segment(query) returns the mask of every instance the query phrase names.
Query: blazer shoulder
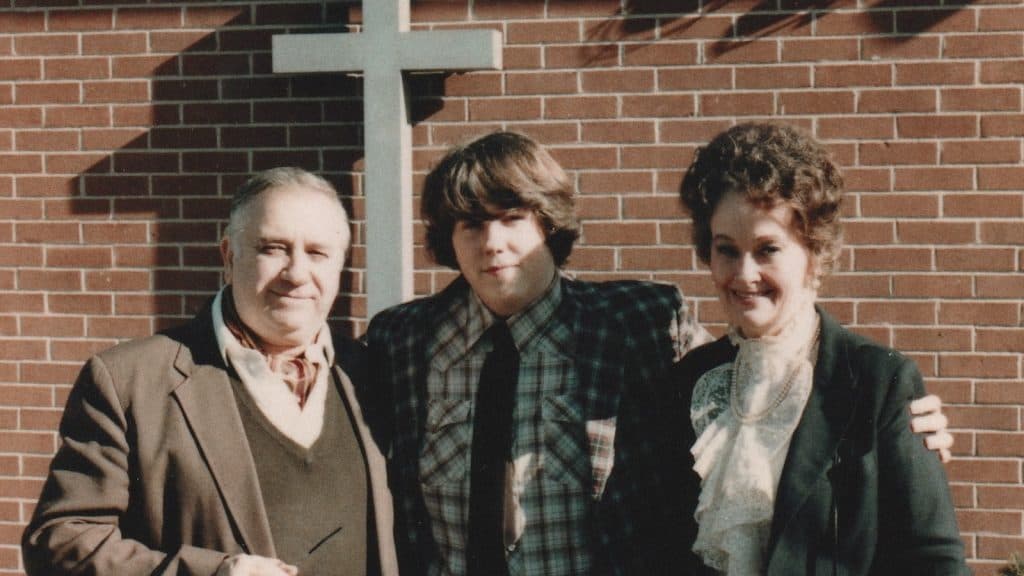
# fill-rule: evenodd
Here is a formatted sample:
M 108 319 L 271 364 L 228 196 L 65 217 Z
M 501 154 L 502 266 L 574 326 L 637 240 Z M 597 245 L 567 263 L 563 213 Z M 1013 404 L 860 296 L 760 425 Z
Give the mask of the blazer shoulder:
M 567 293 L 581 301 L 587 310 L 606 311 L 613 314 L 628 315 L 636 311 L 648 311 L 654 309 L 663 309 L 674 313 L 683 303 L 682 293 L 675 285 L 664 283 L 634 280 L 599 282 L 568 280 L 565 285 Z

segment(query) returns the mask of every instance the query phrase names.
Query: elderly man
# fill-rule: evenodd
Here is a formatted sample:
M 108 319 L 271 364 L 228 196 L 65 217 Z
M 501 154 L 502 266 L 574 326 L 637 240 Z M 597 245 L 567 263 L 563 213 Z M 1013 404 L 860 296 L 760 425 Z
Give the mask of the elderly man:
M 331 184 L 300 169 L 278 168 L 255 175 L 236 192 L 221 247 L 227 284 L 191 322 L 154 336 L 116 346 L 89 359 L 71 393 L 60 429 L 62 442 L 22 545 L 29 574 L 193 574 L 198 575 L 395 574 L 390 502 L 381 455 L 368 430 L 354 393 L 365 371 L 364 351 L 356 342 L 331 334 L 326 321 L 336 296 L 350 236 L 346 214 Z
M 428 248 L 438 263 L 460 271 L 460 277 L 438 294 L 386 310 L 373 319 L 367 333 L 378 394 L 387 395 L 391 409 L 389 475 L 395 498 L 396 537 L 402 574 L 493 575 L 660 574 L 685 536 L 678 531 L 684 506 L 668 504 L 698 494 L 697 486 L 664 485 L 656 471 L 658 459 L 669 453 L 660 443 L 665 439 L 645 428 L 650 415 L 635 408 L 652 391 L 675 358 L 707 339 L 676 287 L 635 281 L 599 283 L 577 281 L 559 273 L 579 235 L 570 178 L 538 143 L 519 134 L 498 132 L 451 150 L 425 178 L 422 202 Z M 921 421 L 925 428 L 942 428 L 942 420 Z

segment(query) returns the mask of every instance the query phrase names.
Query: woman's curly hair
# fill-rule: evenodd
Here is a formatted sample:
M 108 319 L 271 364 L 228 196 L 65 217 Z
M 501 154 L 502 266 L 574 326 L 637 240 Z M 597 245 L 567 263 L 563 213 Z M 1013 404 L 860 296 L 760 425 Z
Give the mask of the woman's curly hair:
M 842 240 L 840 215 L 843 187 L 842 175 L 825 148 L 810 135 L 792 126 L 770 123 L 743 123 L 735 126 L 719 134 L 705 146 L 699 149 L 680 186 L 680 198 L 693 219 L 693 239 L 699 258 L 706 263 L 710 262 L 711 240 L 710 221 L 720 201 L 729 191 L 741 194 L 749 201 L 768 209 L 782 203 L 790 205 L 795 211 L 794 225 L 807 247 L 817 258 L 823 273 L 831 270 L 840 251 Z

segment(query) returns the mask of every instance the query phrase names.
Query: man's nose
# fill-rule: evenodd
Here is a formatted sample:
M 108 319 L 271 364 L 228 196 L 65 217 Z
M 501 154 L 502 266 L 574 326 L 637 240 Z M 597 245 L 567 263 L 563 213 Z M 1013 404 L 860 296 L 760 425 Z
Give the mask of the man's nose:
M 290 257 L 282 272 L 282 277 L 292 283 L 299 284 L 306 282 L 310 278 L 311 264 L 309 257 L 305 254 L 300 252 Z

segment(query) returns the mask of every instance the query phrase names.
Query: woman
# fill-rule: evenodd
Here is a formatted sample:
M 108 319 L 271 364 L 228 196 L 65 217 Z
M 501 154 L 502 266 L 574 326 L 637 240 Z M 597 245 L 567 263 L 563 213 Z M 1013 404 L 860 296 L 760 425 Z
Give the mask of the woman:
M 857 574 L 966 574 L 962 547 L 944 473 L 938 458 L 910 431 L 908 402 L 923 392 L 921 377 L 911 360 L 846 330 L 815 304 L 821 277 L 830 270 L 839 252 L 842 178 L 822 146 L 795 128 L 769 124 L 743 124 L 721 133 L 698 153 L 681 186 L 681 199 L 693 217 L 693 234 L 699 257 L 710 266 L 712 279 L 729 323 L 728 335 L 690 353 L 673 369 L 675 386 L 662 420 L 690 477 L 700 482 L 692 549 L 701 573 L 739 575 Z

